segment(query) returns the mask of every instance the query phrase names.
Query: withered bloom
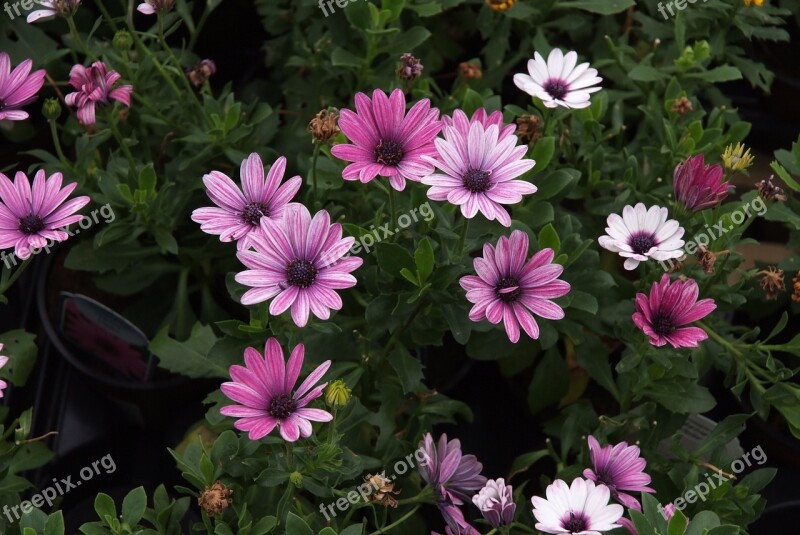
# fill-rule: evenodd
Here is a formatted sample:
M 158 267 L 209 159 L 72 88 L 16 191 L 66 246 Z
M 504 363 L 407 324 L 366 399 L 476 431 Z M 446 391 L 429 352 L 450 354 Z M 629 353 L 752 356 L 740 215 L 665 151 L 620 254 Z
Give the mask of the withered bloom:
M 682 116 L 689 112 L 693 110 L 693 106 L 690 100 L 686 97 L 680 97 L 674 102 L 672 106 L 671 111 L 676 113 Z
M 793 293 L 791 297 L 793 302 L 800 303 L 800 271 L 793 277 Z
M 407 81 L 412 81 L 420 77 L 423 70 L 423 66 L 420 60 L 416 58 L 410 53 L 404 53 L 400 58 L 402 63 L 400 67 L 397 71 L 397 74 L 400 79 Z
M 321 110 L 308 124 L 307 129 L 312 135 L 315 141 L 322 143 L 326 143 L 332 138 L 338 135 L 340 131 L 338 127 L 338 122 L 339 114 L 336 108 Z
M 207 512 L 209 516 L 215 516 L 222 513 L 232 503 L 231 496 L 233 491 L 225 487 L 220 481 L 216 481 L 211 487 L 206 487 L 203 493 L 198 499 L 198 504 Z
M 190 69 L 186 69 L 186 74 L 192 84 L 196 87 L 202 86 L 212 75 L 216 73 L 216 65 L 214 61 L 209 59 L 203 59 Z
M 772 174 L 769 178 L 762 180 L 754 185 L 754 186 L 765 200 L 786 201 L 786 198 L 784 190 L 778 186 L 774 185 L 772 181 L 774 177 Z
M 541 136 L 542 128 L 542 122 L 540 117 L 536 115 L 524 115 L 517 118 L 516 119 L 518 137 L 521 142 L 530 145 L 534 144 Z
M 714 267 L 717 257 L 723 254 L 729 254 L 728 250 L 717 252 L 713 252 L 708 250 L 705 245 L 700 245 L 696 253 L 696 257 L 706 274 L 710 274 L 714 272 Z
M 482 78 L 482 72 L 481 67 L 473 63 L 465 62 L 459 63 L 459 71 L 462 76 L 468 80 L 478 80 Z
M 364 477 L 365 483 L 369 484 L 374 491 L 366 498 L 368 502 L 372 502 L 377 503 L 386 507 L 391 507 L 395 508 L 399 505 L 397 501 L 392 495 L 398 495 L 400 491 L 394 491 L 394 482 L 388 479 L 382 474 L 368 475 Z
M 785 292 L 786 288 L 784 280 L 784 270 L 779 269 L 775 266 L 768 266 L 766 270 L 762 270 L 754 274 L 757 276 L 761 275 L 760 285 L 765 292 L 766 296 L 766 300 L 777 300 L 777 297 L 780 292 Z

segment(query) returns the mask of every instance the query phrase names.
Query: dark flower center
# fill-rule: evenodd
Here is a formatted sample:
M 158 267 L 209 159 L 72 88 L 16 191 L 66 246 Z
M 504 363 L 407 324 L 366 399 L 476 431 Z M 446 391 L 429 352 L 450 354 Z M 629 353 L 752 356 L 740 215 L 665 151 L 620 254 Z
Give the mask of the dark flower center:
M 565 97 L 568 92 L 568 84 L 562 80 L 556 79 L 549 79 L 544 85 L 544 89 L 552 98 L 556 99 L 561 100 Z
M 318 273 L 318 271 L 309 260 L 293 260 L 287 267 L 287 277 L 289 284 L 302 288 L 307 288 L 312 285 Z
M 508 276 L 500 279 L 495 288 L 495 292 L 500 300 L 506 303 L 511 303 L 517 300 L 523 292 L 519 286 L 519 281 L 514 277 Z M 514 288 L 511 290 L 506 290 L 510 288 Z
M 587 529 L 587 524 L 583 516 L 577 516 L 572 512 L 570 512 L 570 518 L 563 521 L 563 528 L 569 531 L 569 533 L 578 533 Z
M 31 235 L 36 234 L 44 228 L 44 222 L 39 216 L 34 214 L 31 214 L 19 220 L 19 231 L 25 234 Z
M 642 255 L 648 252 L 655 244 L 655 240 L 653 235 L 644 234 L 643 232 L 632 237 L 629 244 L 635 253 Z
M 377 163 L 390 166 L 395 166 L 400 163 L 404 155 L 402 147 L 399 143 L 391 140 L 381 140 L 376 147 L 374 152 Z
M 0 99 L 0 110 L 1 112 L 4 108 L 5 110 L 6 105 L 4 100 Z
M 654 332 L 660 336 L 666 336 L 673 333 L 676 329 L 676 326 L 671 316 L 663 314 L 656 314 L 652 320 L 652 328 Z
M 463 177 L 463 181 L 464 187 L 472 193 L 483 193 L 489 189 L 490 181 L 490 173 L 482 170 L 470 168 Z
M 270 416 L 280 419 L 288 418 L 297 408 L 297 403 L 289 394 L 283 394 L 274 398 L 273 398 L 267 410 Z
M 264 217 L 269 217 L 269 211 L 268 207 L 265 203 L 257 202 L 253 202 L 246 205 L 243 210 L 242 219 L 247 223 L 254 226 L 258 226 L 261 218 Z

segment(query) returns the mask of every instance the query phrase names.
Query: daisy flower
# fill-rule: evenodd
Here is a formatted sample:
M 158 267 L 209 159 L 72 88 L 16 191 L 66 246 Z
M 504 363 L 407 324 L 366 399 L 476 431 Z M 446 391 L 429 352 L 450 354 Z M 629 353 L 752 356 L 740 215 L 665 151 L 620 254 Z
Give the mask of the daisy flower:
M 503 121 L 503 117 L 502 112 L 498 111 L 488 113 L 485 108 L 478 108 L 473 114 L 471 118 L 467 118 L 466 113 L 460 109 L 455 110 L 452 117 L 448 116 L 442 116 L 442 121 L 443 127 L 453 127 L 464 137 L 468 136 L 471 124 L 476 122 L 481 123 L 486 130 L 492 125 L 496 125 L 499 130 L 499 140 L 502 140 L 509 135 L 513 134 L 516 128 L 515 124 L 506 125 Z
M 321 364 L 304 380 L 296 391 L 292 392 L 301 372 L 304 359 L 304 344 L 298 344 L 293 350 L 287 364 L 281 346 L 275 338 L 269 338 L 265 346 L 264 357 L 254 348 L 246 348 L 244 354 L 245 366 L 232 365 L 229 370 L 233 381 L 222 384 L 221 389 L 226 396 L 238 404 L 220 408 L 220 414 L 238 418 L 234 425 L 236 429 L 248 432 L 250 440 L 258 440 L 272 432 L 277 426 L 283 439 L 292 443 L 300 437 L 309 437 L 312 432 L 311 421 L 327 422 L 332 420 L 332 415 L 326 411 L 307 407 L 310 402 L 320 397 L 327 383 L 315 386 L 331 365 L 330 359 Z
M 576 478 L 569 487 L 563 480 L 557 480 L 546 488 L 546 499 L 536 496 L 532 498 L 533 513 L 537 521 L 535 528 L 546 533 L 557 534 L 594 535 L 620 527 L 617 521 L 622 517 L 623 507 L 618 504 L 609 504 L 610 490 L 604 485 L 595 486 L 594 482 Z
M 13 183 L 6 175 L 0 172 L 0 249 L 15 247 L 15 256 L 24 260 L 30 257 L 32 248 L 41 249 L 50 243 L 68 240 L 69 234 L 61 229 L 81 220 L 84 216 L 74 213 L 90 202 L 90 198 L 86 196 L 77 197 L 64 203 L 77 186 L 77 182 L 73 182 L 62 189 L 62 173 L 55 173 L 47 179 L 44 170 L 39 170 L 36 174 L 32 186 L 27 176 L 22 172 L 17 172 Z
M 402 90 L 396 88 L 389 97 L 381 90 L 375 89 L 371 99 L 363 93 L 358 93 L 355 97 L 356 112 L 345 109 L 340 112 L 339 127 L 352 143 L 335 145 L 331 150 L 333 155 L 343 160 L 353 162 L 343 169 L 344 180 L 358 180 L 366 184 L 378 176 L 388 177 L 391 186 L 399 192 L 405 188 L 406 180 L 419 181 L 421 177 L 433 172 L 434 166 L 421 157 L 436 155 L 434 141 L 441 128 L 438 109 L 430 107 L 429 99 L 421 99 L 405 114 L 406 101 Z
M 65 100 L 68 105 L 77 107 L 77 118 L 82 125 L 95 125 L 95 116 L 96 106 L 105 106 L 110 104 L 110 100 L 115 100 L 129 107 L 133 89 L 131 85 L 125 85 L 112 89 L 122 76 L 116 71 L 108 71 L 106 65 L 100 61 L 96 61 L 88 68 L 78 64 L 74 65 L 70 72 L 70 83 L 77 91 L 66 95 Z
M 607 234 L 598 239 L 600 246 L 625 258 L 624 266 L 625 270 L 634 270 L 640 262 L 653 259 L 661 262 L 683 256 L 681 248 L 685 244 L 681 238 L 685 232 L 676 220 L 668 220 L 668 209 L 663 207 L 653 206 L 647 209 L 643 203 L 639 203 L 634 207 L 626 205 L 621 216 L 612 213 L 607 219 Z
M 0 51 L 0 120 L 23 120 L 28 118 L 29 114 L 20 108 L 35 100 L 37 94 L 44 84 L 46 70 L 40 70 L 30 73 L 33 62 L 28 58 L 12 70 L 9 54 Z
M 4 380 L 0 380 L 0 398 L 2 398 L 4 394 L 3 393 L 4 389 L 9 385 Z M 0 356 L 0 368 L 2 368 L 8 363 L 9 359 L 7 356 Z M 3 351 L 4 344 L 0 343 L 0 351 Z
M 466 117 L 463 112 L 454 114 L 453 126 L 444 126 L 444 139 L 436 139 L 435 144 L 438 154 L 437 158 L 423 157 L 442 171 L 422 178 L 422 183 L 431 186 L 426 195 L 432 200 L 449 202 L 459 206 L 464 217 L 473 218 L 479 210 L 488 220 L 496 220 L 507 227 L 511 224 L 510 214 L 501 205 L 519 203 L 523 196 L 537 191 L 536 186 L 523 180 L 514 180 L 535 166 L 535 160 L 524 159 L 528 146 L 517 146 L 517 137 L 505 127 L 502 135 L 498 124 L 492 123 L 487 126 L 477 117 L 465 125 Z
M 424 453 L 425 463 L 420 463 L 418 468 L 423 480 L 431 485 L 439 501 L 457 505 L 461 505 L 472 497 L 475 492 L 483 487 L 487 479 L 480 474 L 483 466 L 474 455 L 463 455 L 459 439 L 448 440 L 446 434 L 441 435 L 437 444 L 433 439 L 431 433 L 426 433 L 419 445 Z
M 650 343 L 655 346 L 664 346 L 667 342 L 675 348 L 688 347 L 697 347 L 698 342 L 705 340 L 709 336 L 702 328 L 686 326 L 703 318 L 715 310 L 716 305 L 713 299 L 697 300 L 699 292 L 697 283 L 691 279 L 684 281 L 677 280 L 672 283 L 668 274 L 664 274 L 659 282 L 653 282 L 649 296 L 638 292 L 635 298 L 635 311 L 632 317 L 634 322 L 650 339 Z
M 307 208 L 299 204 L 293 203 L 285 209 L 283 218 L 277 221 L 267 217 L 261 219 L 261 233 L 250 234 L 251 244 L 255 251 L 244 250 L 237 253 L 239 260 L 249 269 L 236 275 L 235 280 L 241 284 L 252 287 L 242 297 L 241 302 L 245 305 L 252 305 L 272 299 L 269 310 L 271 315 L 278 315 L 290 308 L 293 321 L 301 328 L 307 324 L 310 313 L 323 320 L 329 319 L 331 309 L 338 310 L 342 308 L 342 300 L 335 291 L 352 287 L 356 284 L 356 278 L 350 274 L 364 262 L 361 258 L 353 257 L 342 258 L 354 243 L 354 237 L 342 238 L 342 228 L 340 224 L 331 224 L 329 212 L 321 210 L 312 218 Z
M 58 15 L 63 17 L 72 16 L 81 4 L 81 0 L 35 0 L 43 8 L 30 13 L 26 19 L 29 24 L 43 18 L 50 17 Z
M 257 153 L 253 153 L 241 163 L 240 172 L 242 185 L 241 189 L 226 175 L 218 171 L 213 171 L 203 177 L 208 197 L 218 206 L 195 209 L 192 215 L 192 220 L 200 224 L 203 231 L 213 235 L 219 235 L 222 242 L 237 241 L 238 250 L 247 250 L 251 245 L 251 235 L 260 232 L 260 222 L 262 218 L 281 219 L 286 207 L 301 187 L 302 181 L 301 176 L 296 176 L 281 184 L 286 168 L 286 158 L 281 156 L 274 163 L 265 177 L 264 164 Z
M 445 535 L 481 535 L 480 532 L 470 525 L 466 520 L 460 507 L 448 502 L 440 502 L 438 506 L 441 514 L 446 523 L 445 531 Z M 431 535 L 438 535 L 438 533 L 432 530 Z
M 513 523 L 516 506 L 513 497 L 513 493 L 511 485 L 506 485 L 504 479 L 500 479 L 487 481 L 485 486 L 471 499 L 481 512 L 483 516 L 493 528 L 498 528 L 502 526 L 507 526 Z
M 687 211 L 695 212 L 716 206 L 731 193 L 735 187 L 724 179 L 723 167 L 717 164 L 705 166 L 704 155 L 700 154 L 689 158 L 675 167 L 673 178 L 673 183 L 676 200 L 682 204 Z
M 550 300 L 570 293 L 570 284 L 557 278 L 563 273 L 563 265 L 553 264 L 554 250 L 547 248 L 541 250 L 526 262 L 529 246 L 528 236 L 523 232 L 515 229 L 509 237 L 500 237 L 496 248 L 488 243 L 483 246 L 483 257 L 474 258 L 473 263 L 477 276 L 470 275 L 460 278 L 460 285 L 467 291 L 466 297 L 474 305 L 469 314 L 470 320 L 476 322 L 485 318 L 495 325 L 503 320 L 506 333 L 512 342 L 518 342 L 520 335 L 520 326 L 532 339 L 539 339 L 539 327 L 533 315 L 552 320 L 558 320 L 564 317 L 564 309 Z
M 553 49 L 550 53 L 546 62 L 538 52 L 534 53 L 534 58 L 529 60 L 527 65 L 528 74 L 519 73 L 514 75 L 513 79 L 516 86 L 529 95 L 540 98 L 545 106 L 549 108 L 562 107 L 579 109 L 590 106 L 590 94 L 603 88 L 598 85 L 603 79 L 597 76 L 597 70 L 591 67 L 588 62 L 576 66 L 578 57 L 576 52 L 570 51 L 565 56 L 560 49 Z
M 152 15 L 158 12 L 165 12 L 170 10 L 174 7 L 175 0 L 145 0 L 137 7 L 137 11 L 146 15 Z
M 626 507 L 641 511 L 641 505 L 634 497 L 621 491 L 645 492 L 655 492 L 655 490 L 647 486 L 651 481 L 651 477 L 643 471 L 647 463 L 640 455 L 640 449 L 636 446 L 629 446 L 625 441 L 613 446 L 609 445 L 602 447 L 596 439 L 590 435 L 588 441 L 591 461 L 594 469 L 585 469 L 583 473 L 585 478 L 608 487 L 611 493 L 611 497 Z

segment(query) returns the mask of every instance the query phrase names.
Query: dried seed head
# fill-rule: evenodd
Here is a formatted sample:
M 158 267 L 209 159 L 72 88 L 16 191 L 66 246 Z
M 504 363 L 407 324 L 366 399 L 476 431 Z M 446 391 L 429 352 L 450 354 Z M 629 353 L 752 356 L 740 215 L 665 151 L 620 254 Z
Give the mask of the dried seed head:
M 307 129 L 312 135 L 314 140 L 321 143 L 326 143 L 340 132 L 337 123 L 339 115 L 336 108 L 321 110 L 309 123 Z
M 687 97 L 683 96 L 677 99 L 676 99 L 672 106 L 671 111 L 683 116 L 689 112 L 693 110 L 693 106 L 690 100 Z
M 473 63 L 463 62 L 459 64 L 459 72 L 464 79 L 469 80 L 478 80 L 482 78 L 482 72 L 481 67 Z
M 209 516 L 215 516 L 220 514 L 232 503 L 231 496 L 233 491 L 225 487 L 220 481 L 216 481 L 211 487 L 205 487 L 204 491 L 198 500 L 198 504 L 207 512 Z
M 400 57 L 401 65 L 397 71 L 397 75 L 401 80 L 412 81 L 420 77 L 423 70 L 423 66 L 420 60 L 416 58 L 410 53 L 405 53 Z
M 784 270 L 779 269 L 775 266 L 768 266 L 766 270 L 762 270 L 756 273 L 756 276 L 761 275 L 760 285 L 765 292 L 767 300 L 776 300 L 779 293 L 787 291 L 784 280 Z
M 520 141 L 529 145 L 533 144 L 541 137 L 542 127 L 542 121 L 540 117 L 536 115 L 524 115 L 516 118 L 517 129 L 516 133 Z
M 784 190 L 778 186 L 774 185 L 772 181 L 774 177 L 772 174 L 769 178 L 762 180 L 754 185 L 754 186 L 765 200 L 786 201 L 786 198 Z

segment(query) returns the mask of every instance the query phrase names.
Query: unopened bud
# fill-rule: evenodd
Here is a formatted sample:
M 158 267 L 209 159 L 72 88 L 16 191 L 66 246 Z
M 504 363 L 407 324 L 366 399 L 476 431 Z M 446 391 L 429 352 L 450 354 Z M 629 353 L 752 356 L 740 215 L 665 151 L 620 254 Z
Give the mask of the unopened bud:
M 55 120 L 59 118 L 61 114 L 62 109 L 59 100 L 55 98 L 49 98 L 45 100 L 42 108 L 42 112 L 47 120 Z
M 129 51 L 133 43 L 133 39 L 130 33 L 126 29 L 121 29 L 115 33 L 113 38 L 112 43 L 115 48 L 120 51 Z
M 339 408 L 347 405 L 351 396 L 351 389 L 341 380 L 335 380 L 326 388 L 325 397 L 326 401 L 331 408 Z

